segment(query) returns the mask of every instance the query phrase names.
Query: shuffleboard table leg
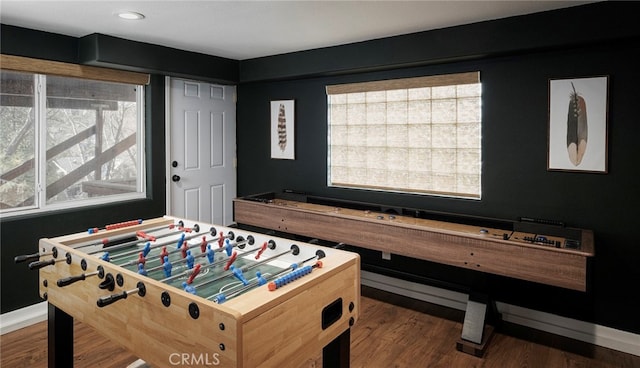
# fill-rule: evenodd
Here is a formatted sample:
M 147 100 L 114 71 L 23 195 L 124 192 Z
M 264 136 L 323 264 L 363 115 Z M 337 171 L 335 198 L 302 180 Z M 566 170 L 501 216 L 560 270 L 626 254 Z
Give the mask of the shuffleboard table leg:
M 48 305 L 48 368 L 68 368 L 73 367 L 74 360 L 73 343 L 73 317 L 69 315 L 49 302 Z
M 324 368 L 349 368 L 350 364 L 350 329 L 348 328 L 341 334 L 323 348 L 322 364 Z

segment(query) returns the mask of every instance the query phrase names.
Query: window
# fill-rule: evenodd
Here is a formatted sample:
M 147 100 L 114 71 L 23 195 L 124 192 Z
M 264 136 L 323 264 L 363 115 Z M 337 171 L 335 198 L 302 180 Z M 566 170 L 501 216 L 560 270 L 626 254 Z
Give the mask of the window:
M 5 55 L 1 72 L 0 128 L 0 213 L 7 215 L 145 197 L 143 90 L 144 85 L 11 70 L 5 70 Z
M 328 107 L 328 186 L 470 198 L 479 199 L 481 194 L 481 88 L 478 72 L 336 85 L 327 86 Z

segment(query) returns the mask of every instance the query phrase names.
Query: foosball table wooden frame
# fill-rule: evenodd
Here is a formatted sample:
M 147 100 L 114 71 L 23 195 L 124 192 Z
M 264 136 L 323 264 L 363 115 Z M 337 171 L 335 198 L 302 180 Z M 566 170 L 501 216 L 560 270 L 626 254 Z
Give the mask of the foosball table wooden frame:
M 40 295 L 49 302 L 48 339 L 49 367 L 68 368 L 73 366 L 73 319 L 89 325 L 110 339 L 120 344 L 154 367 L 180 366 L 186 356 L 189 367 L 297 367 L 322 352 L 323 367 L 349 367 L 350 328 L 358 318 L 360 305 L 360 260 L 357 254 L 329 248 L 322 260 L 323 266 L 281 288 L 271 291 L 266 286 L 258 287 L 220 304 L 113 264 L 73 248 L 77 245 L 176 222 L 174 218 L 165 217 L 143 221 L 137 225 L 101 231 L 92 234 L 82 233 L 39 240 L 39 262 L 54 263 L 40 268 Z M 102 275 L 109 274 L 117 277 L 119 284 L 113 293 L 98 288 L 99 278 L 94 277 L 62 287 L 57 286 L 58 280 L 99 271 L 103 270 Z M 101 308 L 95 302 L 106 295 L 138 289 L 123 299 Z M 275 239 L 267 235 L 250 233 L 259 242 Z M 218 227 L 226 232 L 233 231 L 246 237 L 249 233 L 238 229 Z M 323 247 L 297 242 L 302 247 Z M 289 240 L 275 238 L 280 243 L 293 243 Z M 140 292 L 141 282 L 145 293 Z

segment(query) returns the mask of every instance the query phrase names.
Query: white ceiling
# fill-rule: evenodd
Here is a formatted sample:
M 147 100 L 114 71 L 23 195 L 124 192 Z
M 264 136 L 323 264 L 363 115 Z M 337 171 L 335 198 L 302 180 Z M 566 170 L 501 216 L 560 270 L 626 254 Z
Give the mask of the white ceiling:
M 349 43 L 531 13 L 580 5 L 595 1 L 431 1 L 427 0 L 417 1 L 326 1 L 230 1 L 163 1 L 159 0 L 135 1 L 54 1 L 0 0 L 0 23 L 79 37 L 97 33 L 239 60 Z M 125 21 L 114 15 L 123 9 L 143 13 L 147 18 L 139 21 Z

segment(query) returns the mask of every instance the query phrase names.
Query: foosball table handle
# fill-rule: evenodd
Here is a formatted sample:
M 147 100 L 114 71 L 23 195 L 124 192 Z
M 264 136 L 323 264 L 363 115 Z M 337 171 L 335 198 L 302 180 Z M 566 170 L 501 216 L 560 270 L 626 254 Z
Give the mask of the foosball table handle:
M 62 287 L 70 285 L 78 281 L 82 281 L 89 277 L 97 275 L 100 279 L 104 278 L 104 269 L 102 266 L 98 266 L 97 270 L 93 272 L 89 273 L 83 273 L 79 275 L 74 276 L 70 276 L 57 280 L 56 284 L 58 287 Z
M 97 306 L 101 308 L 111 304 L 117 301 L 122 299 L 126 299 L 128 296 L 128 294 L 125 290 L 123 293 L 117 294 L 112 295 L 99 298 L 97 301 Z
M 129 294 L 138 293 L 139 296 L 144 297 L 146 293 L 146 288 L 143 282 L 138 282 L 135 289 L 128 290 L 118 294 L 114 294 L 109 296 L 102 297 L 97 300 L 97 306 L 101 308 L 105 306 L 109 305 L 119 300 L 127 298 Z
M 86 275 L 84 273 L 76 276 L 71 276 L 57 280 L 57 285 L 58 287 L 62 287 L 67 286 L 78 281 L 81 281 L 86 279 Z
M 14 260 L 15 263 L 27 262 L 28 261 L 30 262 L 38 260 L 40 258 L 40 254 L 38 253 L 33 253 L 35 254 L 25 255 L 20 255 L 15 257 Z
M 53 247 L 51 251 L 52 252 L 40 253 L 36 253 L 25 255 L 19 255 L 14 258 L 14 262 L 17 263 L 27 262 L 27 261 L 31 262 L 36 261 L 41 257 L 46 256 L 53 255 L 54 258 L 57 258 L 58 254 L 57 248 Z
M 53 265 L 57 262 L 56 261 L 55 259 L 52 259 L 44 261 L 39 261 L 31 262 L 28 267 L 29 267 L 30 270 L 36 270 L 42 268 L 46 266 Z

